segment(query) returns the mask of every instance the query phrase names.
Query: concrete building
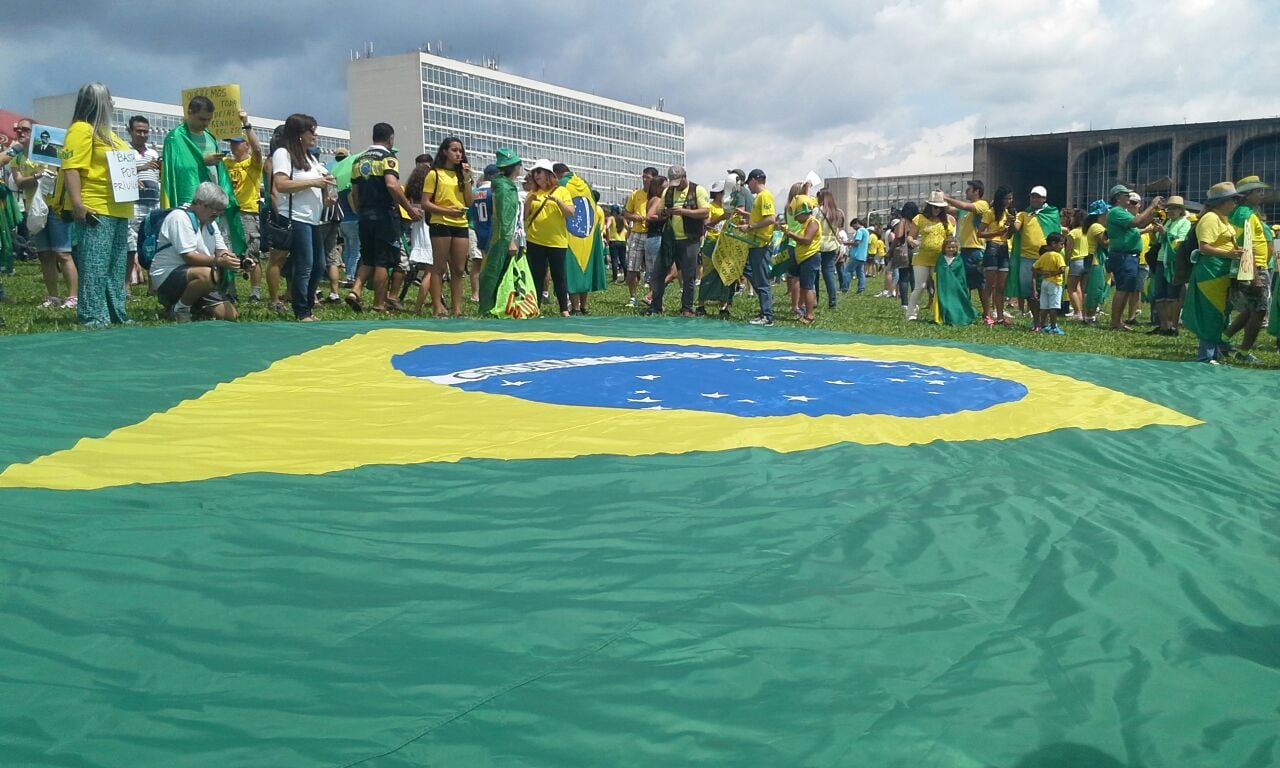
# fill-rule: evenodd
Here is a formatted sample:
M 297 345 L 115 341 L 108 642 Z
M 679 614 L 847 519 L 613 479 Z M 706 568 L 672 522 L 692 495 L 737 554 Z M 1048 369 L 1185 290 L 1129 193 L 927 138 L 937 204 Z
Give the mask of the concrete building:
M 620 203 L 638 184 L 642 168 L 684 164 L 685 150 L 684 117 L 504 73 L 494 66 L 465 63 L 421 51 L 408 54 L 354 59 L 347 66 L 349 123 L 360 147 L 367 146 L 374 122 L 389 122 L 394 128 L 401 155 L 411 157 L 421 152 L 434 153 L 444 137 L 456 136 L 464 142 L 471 167 L 477 172 L 494 160 L 496 148 L 509 147 L 531 164 L 538 157 L 566 163 L 602 195 L 602 203 Z
M 158 147 L 163 144 L 165 134 L 183 122 L 186 106 L 113 96 L 114 108 L 112 118 L 112 129 L 124 139 L 128 139 L 128 120 L 137 114 L 146 117 L 151 126 L 151 142 Z M 69 125 L 74 111 L 76 92 L 33 99 L 33 114 L 35 122 L 62 127 Z M 333 152 L 340 147 L 350 147 L 349 133 L 345 130 L 321 126 L 317 128 L 317 144 L 325 160 L 331 159 Z M 265 153 L 272 133 L 284 120 L 250 115 L 250 121 Z
M 968 179 L 973 178 L 972 171 L 862 178 L 831 178 L 824 181 L 826 187 L 832 191 L 837 203 L 849 217 L 859 217 L 865 221 L 875 216 L 887 220 L 887 213 L 909 201 L 921 204 L 932 190 L 941 189 L 954 197 L 960 197 Z
M 1105 198 L 1107 190 L 1118 181 L 1131 185 L 1146 195 L 1177 194 L 1198 202 L 1212 184 L 1256 174 L 1272 185 L 1280 181 L 1280 118 L 1159 126 L 977 139 L 974 143 L 974 175 L 986 181 L 989 193 L 1000 183 L 1013 188 L 1017 205 L 1025 205 L 1028 189 L 1038 184 L 1048 187 L 1050 204 L 1084 207 L 1093 200 Z M 1280 199 L 1273 195 L 1263 210 L 1273 222 L 1280 213 Z

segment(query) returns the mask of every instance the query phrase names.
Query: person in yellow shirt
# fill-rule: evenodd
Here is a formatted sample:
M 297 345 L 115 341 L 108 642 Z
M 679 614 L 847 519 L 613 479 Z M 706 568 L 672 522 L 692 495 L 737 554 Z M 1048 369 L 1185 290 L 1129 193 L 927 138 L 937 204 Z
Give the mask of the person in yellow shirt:
M 815 320 L 814 310 L 817 300 L 816 286 L 821 267 L 821 259 L 817 257 L 820 250 L 820 224 L 813 215 L 813 210 L 808 204 L 801 204 L 794 212 L 797 229 L 788 233 L 787 237 L 795 243 L 795 257 L 799 272 L 800 308 L 800 321 L 808 326 Z
M 946 237 L 956 232 L 954 217 L 947 213 L 948 207 L 943 192 L 935 190 L 931 193 L 923 209 L 912 220 L 915 226 L 919 243 L 918 249 L 912 259 L 913 287 L 909 296 L 906 308 L 906 317 L 910 322 L 917 319 L 919 299 L 929 289 L 932 275 Z
M 66 192 L 63 210 L 70 213 L 74 223 L 72 229 L 73 255 L 79 270 L 77 318 L 81 324 L 92 327 L 105 327 L 113 323 L 128 323 L 124 289 L 127 262 L 128 224 L 133 212 L 133 201 L 116 201 L 106 153 L 110 150 L 127 151 L 128 145 L 111 130 L 112 102 L 107 86 L 99 82 L 90 82 L 80 88 L 61 154 L 61 190 Z M 60 192 L 55 190 L 55 199 L 62 200 Z
M 760 302 L 760 313 L 748 323 L 769 327 L 773 326 L 773 306 L 771 286 L 772 263 L 769 252 L 769 246 L 777 220 L 777 213 L 773 195 L 765 186 L 767 178 L 763 169 L 751 169 L 747 176 L 747 186 L 755 197 L 747 222 L 739 228 L 755 239 L 755 246 L 749 249 L 748 266 L 752 283 Z
M 568 318 L 569 314 L 565 259 L 569 244 L 566 220 L 575 214 L 571 196 L 566 188 L 559 185 L 552 163 L 546 159 L 539 159 L 530 170 L 535 186 L 526 199 L 524 214 L 527 243 L 527 256 L 534 285 L 540 291 L 545 282 L 548 270 L 550 271 L 561 315 Z
M 653 179 L 660 177 L 656 167 L 645 167 L 642 172 L 642 185 L 630 194 L 621 213 L 622 217 L 630 226 L 630 233 L 626 241 L 625 271 L 629 297 L 628 306 L 633 308 L 638 304 L 636 295 L 641 276 L 648 273 L 652 266 L 646 252 L 648 207 L 650 196 L 648 190 Z
M 958 217 L 960 211 L 966 212 L 958 226 L 960 254 L 965 266 L 966 283 L 970 291 L 978 291 L 980 296 L 985 293 L 985 277 L 982 264 L 985 248 L 985 241 L 981 238 L 982 222 L 991 209 L 990 204 L 984 200 L 985 186 L 981 180 L 973 179 L 967 181 L 964 200 L 943 196 L 950 208 L 948 212 Z
M 878 233 L 875 228 L 870 228 L 868 243 L 868 253 L 871 258 L 868 260 L 867 273 L 868 278 L 873 277 L 878 274 L 877 270 L 883 266 L 884 257 L 886 253 L 884 241 Z
M 1254 267 L 1254 278 L 1248 281 L 1232 280 L 1230 299 L 1236 314 L 1223 336 L 1228 340 L 1243 329 L 1244 335 L 1235 356 L 1236 361 L 1255 363 L 1259 360 L 1251 351 L 1255 344 L 1270 305 L 1271 275 L 1268 269 L 1271 249 L 1270 232 L 1258 212 L 1270 187 L 1254 174 L 1236 182 L 1236 192 L 1244 196 L 1231 215 L 1230 222 L 1242 233 L 1242 244 L 1247 252 L 1252 251 Z
M 1038 288 L 1038 304 L 1035 309 L 1035 324 L 1032 330 L 1060 335 L 1064 333 L 1057 323 L 1057 319 L 1061 304 L 1067 264 L 1062 251 L 1065 241 L 1064 235 L 1060 232 L 1052 232 L 1047 235 L 1045 244 L 1041 246 L 1041 253 L 1032 266 L 1035 284 Z
M 245 252 L 235 255 L 241 259 L 241 267 L 249 269 L 251 286 L 249 301 L 254 302 L 260 301 L 260 240 L 259 203 L 263 174 L 263 155 L 259 141 L 249 124 L 247 112 L 241 111 L 239 115 L 244 131 L 242 136 L 233 136 L 229 139 L 231 154 L 223 159 L 239 208 L 239 216 L 245 236 Z
M 1013 204 L 1013 192 L 1008 186 L 999 186 L 994 193 L 992 206 L 983 215 L 979 236 L 984 242 L 983 268 L 985 284 L 982 297 L 984 321 L 987 325 L 1001 324 L 1006 325 L 1011 323 L 1005 315 L 1005 287 L 1010 269 L 1009 239 L 1016 220 Z
M 462 141 L 456 137 L 448 137 L 441 142 L 424 183 L 423 207 L 428 217 L 432 245 L 435 285 L 440 286 L 447 267 L 449 277 L 451 310 L 454 317 L 463 317 L 464 284 L 468 277 L 467 264 L 470 247 L 470 239 L 467 212 L 473 201 L 473 178 Z
M 1182 318 L 1184 325 L 1196 335 L 1199 343 L 1196 361 L 1217 365 L 1228 350 L 1220 338 L 1226 324 L 1225 290 L 1218 287 L 1224 278 L 1229 281 L 1245 251 L 1240 245 L 1239 230 L 1231 224 L 1230 218 L 1239 203 L 1240 197 L 1233 182 L 1222 182 L 1211 186 L 1204 198 L 1205 210 L 1196 221 L 1197 255 L 1188 285 Z

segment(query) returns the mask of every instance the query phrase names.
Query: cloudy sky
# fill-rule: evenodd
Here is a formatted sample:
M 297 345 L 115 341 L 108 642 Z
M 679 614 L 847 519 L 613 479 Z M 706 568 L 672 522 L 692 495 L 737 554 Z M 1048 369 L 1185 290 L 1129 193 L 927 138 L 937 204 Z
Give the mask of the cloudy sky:
M 858 176 L 969 170 L 974 137 L 1273 116 L 1279 113 L 1280 5 L 1276 0 L 1023 0 L 1001 3 L 979 0 L 826 1 L 789 3 L 612 2 L 475 0 L 460 3 L 384 0 L 357 16 L 348 4 L 320 12 L 321 3 L 226 1 L 201 5 L 142 0 L 44 0 L 0 28 L 7 63 L 0 81 L 0 107 L 26 113 L 33 97 L 73 91 L 85 80 L 103 79 L 117 95 L 175 103 L 182 87 L 238 81 L 252 113 L 274 116 L 307 111 L 327 125 L 346 127 L 345 68 L 349 52 L 373 41 L 376 54 L 399 54 L 441 39 L 452 58 L 498 56 L 505 71 L 646 106 L 664 98 L 667 110 L 686 116 L 688 166 L 695 181 L 720 179 L 727 167 L 764 166 L 772 179 L 800 179 L 807 170 Z

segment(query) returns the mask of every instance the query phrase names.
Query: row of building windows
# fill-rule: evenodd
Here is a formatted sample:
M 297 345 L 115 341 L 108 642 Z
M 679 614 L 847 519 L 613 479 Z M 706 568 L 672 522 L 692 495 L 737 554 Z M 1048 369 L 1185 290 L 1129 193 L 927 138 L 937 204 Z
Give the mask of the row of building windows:
M 128 140 L 128 121 L 135 116 L 141 116 L 147 119 L 151 129 L 149 144 L 157 148 L 162 146 L 165 138 L 170 131 L 184 122 L 184 117 L 141 110 L 128 110 L 114 109 L 112 116 L 112 128 L 121 137 Z M 339 148 L 348 147 L 348 141 L 332 137 L 318 135 L 316 145 L 323 155 L 331 155 Z M 253 130 L 265 153 L 269 146 L 273 129 L 254 126 Z
M 925 176 L 885 177 L 858 181 L 857 211 L 849 215 L 866 215 L 871 211 L 899 208 L 904 202 L 914 202 L 921 205 L 933 190 L 940 189 L 952 196 L 960 197 L 970 172 Z
M 459 110 L 443 108 L 431 105 L 424 105 L 424 124 L 438 126 L 438 131 L 430 131 L 423 137 L 428 146 L 456 132 L 466 132 L 492 136 L 501 141 L 517 143 L 531 141 L 553 144 L 573 151 L 629 157 L 677 157 L 681 155 L 678 147 L 654 147 L 616 140 L 593 137 L 530 124 L 525 124 L 475 116 Z M 440 134 L 439 139 L 435 139 L 436 132 Z
M 425 85 L 443 86 L 484 98 L 503 99 L 540 110 L 555 110 L 592 119 L 604 124 L 624 126 L 657 133 L 674 135 L 683 138 L 683 125 L 679 122 L 586 101 L 478 75 L 474 75 L 425 63 L 422 66 L 422 79 Z
M 1238 147 L 1228 170 L 1227 139 L 1223 137 L 1206 140 L 1188 147 L 1177 160 L 1176 176 L 1171 139 L 1147 144 L 1131 153 L 1123 178 L 1120 172 L 1118 143 L 1096 147 L 1078 157 L 1073 168 L 1073 205 L 1084 208 L 1093 200 L 1106 199 L 1109 188 L 1120 180 L 1144 193 L 1178 194 L 1190 200 L 1200 200 L 1211 185 L 1226 180 L 1236 180 L 1248 175 L 1258 175 L 1269 181 L 1280 180 L 1280 134 L 1252 139 Z M 1273 221 L 1280 212 L 1280 201 L 1268 200 L 1262 210 Z
M 423 100 L 425 105 L 452 110 L 485 122 L 539 127 L 558 132 L 611 141 L 626 141 L 662 149 L 677 150 L 683 146 L 683 137 L 669 130 L 650 131 L 561 111 L 540 109 L 528 104 L 487 98 L 477 94 L 423 85 Z

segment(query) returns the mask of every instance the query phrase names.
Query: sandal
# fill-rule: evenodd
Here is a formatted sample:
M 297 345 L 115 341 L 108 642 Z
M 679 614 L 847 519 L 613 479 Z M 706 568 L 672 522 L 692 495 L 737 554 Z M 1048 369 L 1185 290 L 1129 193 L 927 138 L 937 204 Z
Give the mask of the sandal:
M 345 302 L 353 311 L 359 313 L 363 311 L 363 307 L 360 295 L 353 292 L 346 295 Z

